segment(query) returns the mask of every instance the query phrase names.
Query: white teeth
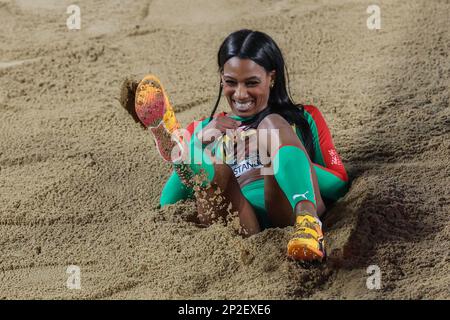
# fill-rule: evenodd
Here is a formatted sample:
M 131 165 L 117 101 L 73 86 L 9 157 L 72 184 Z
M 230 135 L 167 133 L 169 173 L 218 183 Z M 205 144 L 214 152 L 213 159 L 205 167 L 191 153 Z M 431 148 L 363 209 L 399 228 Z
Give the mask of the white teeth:
M 246 109 L 247 109 L 251 106 L 252 102 L 253 101 L 246 102 L 248 103 L 241 103 L 234 101 L 236 108 L 241 110 Z

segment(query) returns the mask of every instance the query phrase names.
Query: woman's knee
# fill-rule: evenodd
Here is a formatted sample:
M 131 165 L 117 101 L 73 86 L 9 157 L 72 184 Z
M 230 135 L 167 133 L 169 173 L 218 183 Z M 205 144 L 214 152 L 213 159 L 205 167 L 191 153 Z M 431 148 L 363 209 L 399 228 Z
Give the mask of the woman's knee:
M 281 116 L 278 114 L 273 113 L 268 115 L 259 123 L 257 130 L 258 129 L 275 129 L 283 127 L 288 127 L 290 126 L 288 122 Z
M 296 146 L 304 150 L 305 148 L 291 125 L 281 116 L 277 114 L 270 114 L 263 119 L 258 126 L 259 133 L 262 134 L 267 133 L 267 147 L 270 155 L 270 150 L 276 150 L 283 145 L 291 145 Z

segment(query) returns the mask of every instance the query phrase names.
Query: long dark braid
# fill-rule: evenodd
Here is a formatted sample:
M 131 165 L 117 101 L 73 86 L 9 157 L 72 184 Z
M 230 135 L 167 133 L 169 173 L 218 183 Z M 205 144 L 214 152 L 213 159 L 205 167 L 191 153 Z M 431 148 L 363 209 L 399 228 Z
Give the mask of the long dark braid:
M 211 121 L 216 111 L 218 106 L 221 99 L 221 97 L 223 89 L 222 85 L 220 83 L 219 88 L 219 94 L 214 107 L 212 111 L 210 116 L 210 120 L 208 121 Z

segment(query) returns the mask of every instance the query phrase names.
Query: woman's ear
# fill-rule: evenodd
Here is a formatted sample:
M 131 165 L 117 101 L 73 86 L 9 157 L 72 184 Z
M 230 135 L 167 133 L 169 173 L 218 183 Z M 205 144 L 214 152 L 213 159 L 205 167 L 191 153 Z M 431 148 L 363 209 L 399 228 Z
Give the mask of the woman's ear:
M 274 82 L 275 80 L 276 72 L 277 71 L 273 70 L 269 72 L 270 78 L 270 80 Z
M 272 89 L 275 85 L 275 70 L 273 70 L 269 72 L 270 83 L 269 87 L 270 85 L 270 89 Z

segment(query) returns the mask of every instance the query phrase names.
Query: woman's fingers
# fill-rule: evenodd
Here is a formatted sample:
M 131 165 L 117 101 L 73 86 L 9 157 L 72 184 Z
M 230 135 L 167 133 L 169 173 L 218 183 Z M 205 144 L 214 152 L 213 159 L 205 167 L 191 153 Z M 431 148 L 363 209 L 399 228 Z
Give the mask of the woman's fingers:
M 241 124 L 242 123 L 226 116 L 222 116 L 217 118 L 217 122 L 218 126 L 219 126 L 226 129 L 234 129 L 238 128 Z
M 227 130 L 234 130 L 238 129 L 241 124 L 242 123 L 226 116 L 220 116 L 213 119 L 204 129 L 200 131 L 198 136 L 203 143 L 209 143 L 215 139 L 218 133 L 225 134 Z

